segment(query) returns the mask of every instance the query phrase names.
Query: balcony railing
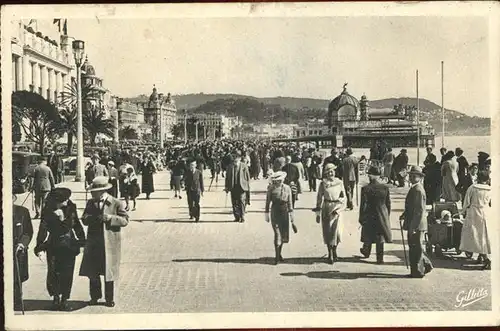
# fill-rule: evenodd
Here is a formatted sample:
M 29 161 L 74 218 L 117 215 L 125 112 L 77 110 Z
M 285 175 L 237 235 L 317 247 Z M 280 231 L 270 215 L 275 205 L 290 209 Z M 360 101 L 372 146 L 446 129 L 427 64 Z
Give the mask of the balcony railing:
M 24 45 L 28 46 L 36 51 L 41 53 L 51 58 L 56 60 L 69 66 L 71 65 L 70 57 L 68 53 L 64 51 L 57 46 L 23 29 L 24 41 Z

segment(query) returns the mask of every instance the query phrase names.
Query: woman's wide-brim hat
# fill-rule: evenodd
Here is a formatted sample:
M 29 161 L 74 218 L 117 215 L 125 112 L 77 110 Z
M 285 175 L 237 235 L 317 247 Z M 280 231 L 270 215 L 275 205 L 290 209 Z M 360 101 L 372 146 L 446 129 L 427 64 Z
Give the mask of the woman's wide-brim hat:
M 60 187 L 56 188 L 55 188 L 51 191 L 49 193 L 47 197 L 47 200 L 51 200 L 60 203 L 65 201 L 69 199 L 72 193 L 72 192 L 69 188 Z
M 424 176 L 424 174 L 421 167 L 417 166 L 412 166 L 409 172 L 407 173 L 420 176 Z
M 287 173 L 283 171 L 279 171 L 277 172 L 272 174 L 271 176 L 271 180 L 274 181 L 282 181 L 286 178 L 287 174 Z
M 325 173 L 331 170 L 335 170 L 337 167 L 336 165 L 332 163 L 328 163 L 325 167 L 324 173 L 325 171 Z
M 109 190 L 112 186 L 113 185 L 109 183 L 109 178 L 105 176 L 100 176 L 93 179 L 92 184 L 88 187 L 88 192 L 100 191 L 104 191 Z

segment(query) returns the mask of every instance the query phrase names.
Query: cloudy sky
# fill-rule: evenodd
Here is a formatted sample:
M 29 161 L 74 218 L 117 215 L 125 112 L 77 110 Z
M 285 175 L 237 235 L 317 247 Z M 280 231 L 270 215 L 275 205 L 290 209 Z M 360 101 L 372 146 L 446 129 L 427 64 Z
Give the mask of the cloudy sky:
M 287 96 L 331 99 L 341 92 L 343 83 L 349 82 L 348 91 L 358 98 L 365 92 L 369 99 L 409 96 L 415 96 L 415 70 L 419 70 L 419 95 L 441 105 L 441 61 L 445 61 L 445 107 L 458 110 L 472 115 L 489 116 L 489 101 L 488 86 L 489 80 L 488 29 L 487 22 L 483 18 L 465 17 L 304 17 L 300 18 L 274 18 L 140 19 L 69 19 L 68 34 L 86 41 L 86 48 L 89 59 L 107 87 L 118 96 L 133 96 L 150 93 L 154 83 L 162 93 L 182 94 L 193 93 L 236 93 L 257 96 Z

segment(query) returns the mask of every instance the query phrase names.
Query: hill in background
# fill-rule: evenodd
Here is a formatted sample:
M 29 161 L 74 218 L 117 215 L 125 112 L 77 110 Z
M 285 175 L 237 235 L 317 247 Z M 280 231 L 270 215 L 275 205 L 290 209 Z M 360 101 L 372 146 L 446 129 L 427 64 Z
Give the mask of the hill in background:
M 261 98 L 236 94 L 206 94 L 200 93 L 172 96 L 176 103 L 177 109 L 186 109 L 192 112 L 201 113 L 208 112 L 242 117 L 245 123 L 268 123 L 291 124 L 302 124 L 309 119 L 320 118 L 324 119 L 327 115 L 327 108 L 330 100 L 322 99 L 283 97 Z M 490 118 L 483 118 L 475 116 L 469 116 L 454 110 L 445 109 L 446 133 L 450 135 L 464 135 L 469 136 L 490 134 Z M 426 120 L 433 126 L 437 133 L 441 132 L 441 121 L 442 115 L 440 106 L 426 99 L 419 99 L 421 120 Z M 369 101 L 370 108 L 392 108 L 397 104 L 410 105 L 416 105 L 416 98 L 391 98 Z M 149 98 L 146 94 L 137 97 L 124 99 L 133 102 L 147 102 Z

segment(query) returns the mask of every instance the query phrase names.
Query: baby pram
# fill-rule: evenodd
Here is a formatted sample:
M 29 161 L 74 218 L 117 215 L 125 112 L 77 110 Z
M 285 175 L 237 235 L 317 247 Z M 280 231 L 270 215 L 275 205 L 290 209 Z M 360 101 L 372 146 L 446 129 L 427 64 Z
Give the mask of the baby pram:
M 432 208 L 428 213 L 427 217 L 428 223 L 428 231 L 425 236 L 425 245 L 427 254 L 430 255 L 434 252 L 436 256 L 443 256 L 443 250 L 446 251 L 453 249 L 455 249 L 456 254 L 461 254 L 460 247 L 461 234 L 463 225 L 461 213 L 459 214 L 461 206 L 458 202 L 439 202 L 433 204 Z M 448 210 L 451 214 L 449 221 L 443 222 L 441 220 L 442 211 Z

